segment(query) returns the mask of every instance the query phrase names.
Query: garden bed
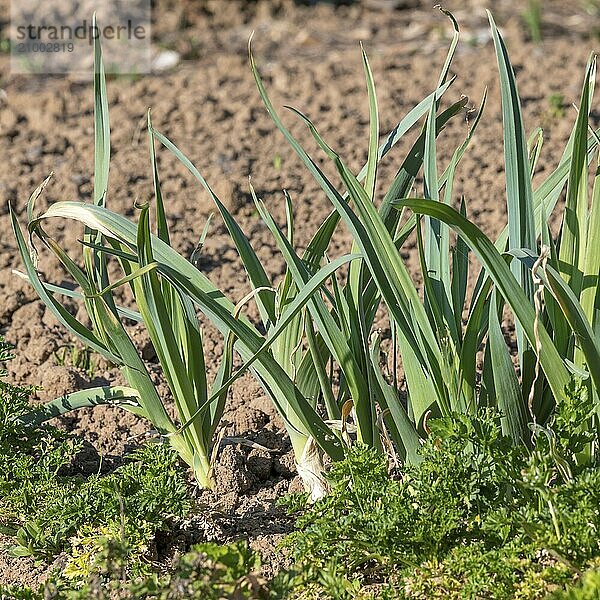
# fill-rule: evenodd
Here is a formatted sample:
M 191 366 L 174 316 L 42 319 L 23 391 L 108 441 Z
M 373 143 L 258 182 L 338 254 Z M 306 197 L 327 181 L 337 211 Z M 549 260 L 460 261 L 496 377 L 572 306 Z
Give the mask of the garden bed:
M 325 2 L 310 6 L 288 2 L 158 2 L 154 12 L 153 46 L 178 51 L 181 63 L 168 72 L 139 78 L 119 77 L 108 80 L 112 151 L 108 208 L 132 218 L 134 200 L 147 201 L 153 196 L 146 137 L 146 109 L 152 107 L 153 124 L 189 156 L 245 231 L 265 267 L 277 280 L 286 267 L 252 201 L 247 177 L 280 225 L 285 222 L 284 187 L 294 199 L 297 248 L 304 248 L 316 228 L 330 212 L 332 206 L 283 139 L 261 104 L 247 59 L 246 44 L 254 30 L 254 52 L 275 106 L 294 105 L 310 117 L 356 173 L 365 161 L 369 122 L 359 43 L 366 45 L 377 86 L 382 135 L 386 135 L 406 112 L 434 90 L 452 32 L 447 19 L 424 3 L 371 1 L 336 8 Z M 119 370 L 93 353 L 86 352 L 63 329 L 27 283 L 10 272 L 22 268 L 11 228 L 7 202 L 24 222 L 28 195 L 53 171 L 55 176 L 36 206 L 41 211 L 58 200 L 90 200 L 93 192 L 93 98 L 90 81 L 8 74 L 8 57 L 0 54 L 0 153 L 4 160 L 0 173 L 0 334 L 15 347 L 15 357 L 7 363 L 7 381 L 16 385 L 35 385 L 34 401 L 46 401 L 84 387 L 126 384 Z M 247 541 L 262 557 L 262 576 L 268 579 L 291 562 L 276 546 L 293 528 L 294 520 L 275 502 L 290 492 L 302 491 L 284 424 L 252 376 L 244 375 L 230 391 L 222 423 L 222 440 L 215 467 L 215 491 L 198 491 L 188 477 L 196 508 L 188 521 L 182 519 L 156 547 L 155 562 L 167 571 L 175 551 L 186 551 L 193 543 Z M 599 25 L 581 7 L 565 9 L 562 2 L 548 2 L 544 11 L 541 43 L 533 43 L 518 2 L 497 2 L 493 13 L 503 32 L 517 76 L 527 131 L 538 125 L 544 128 L 544 148 L 536 169 L 540 178 L 556 167 L 571 130 L 587 57 L 597 45 Z M 460 77 L 447 94 L 452 103 L 467 94 L 467 107 L 477 109 L 487 85 L 488 99 L 484 117 L 456 175 L 453 196 L 467 198 L 470 218 L 493 240 L 506 223 L 500 94 L 493 45 L 485 11 L 476 0 L 446 4 L 460 23 L 462 40 L 451 71 Z M 75 460 L 72 472 L 109 474 L 128 463 L 127 455 L 157 435 L 147 421 L 112 407 L 98 407 L 69 413 L 54 424 L 86 441 Z M 183 256 L 190 256 L 215 205 L 174 156 L 162 149 L 157 155 L 173 245 Z M 226 227 L 216 217 L 202 251 L 198 268 L 236 302 L 251 290 Z M 0 584 L 40 584 L 51 564 L 0 553 Z M 438 156 L 445 165 L 472 125 L 473 114 L 465 109 L 464 118 L 453 118 L 442 135 Z M 129 327 L 162 397 L 170 396 L 146 333 L 133 323 Z M 211 377 L 215 375 L 223 348 L 222 339 L 210 325 L 205 328 L 206 363 Z M 81 231 L 57 226 L 51 231 L 64 248 L 75 248 Z M 60 283 L 66 276 L 60 266 L 44 259 L 39 266 L 46 280 Z M 420 270 L 415 240 L 402 247 L 402 256 L 412 274 Z M 399 165 L 393 159 L 383 163 L 377 177 L 390 183 Z M 314 147 L 309 131 L 290 118 L 291 129 L 302 143 Z M 345 228 L 338 228 L 331 249 L 349 248 L 350 237 Z M 404 156 L 419 133 L 400 141 L 397 156 Z M 334 167 L 324 160 L 318 166 L 334 178 Z M 251 320 L 259 317 L 253 303 L 244 310 Z M 132 297 L 118 290 L 120 302 L 129 305 Z M 590 124 L 598 128 L 599 113 L 591 111 Z

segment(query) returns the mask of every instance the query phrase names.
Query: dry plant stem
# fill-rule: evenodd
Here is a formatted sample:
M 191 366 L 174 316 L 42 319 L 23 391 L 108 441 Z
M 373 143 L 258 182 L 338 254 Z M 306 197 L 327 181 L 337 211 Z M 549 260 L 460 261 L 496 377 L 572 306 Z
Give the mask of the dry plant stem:
M 528 399 L 528 407 L 534 426 L 536 422 L 536 417 L 533 404 L 535 399 L 535 387 L 539 378 L 540 368 L 540 362 L 539 358 L 542 348 L 539 332 L 540 315 L 542 311 L 544 287 L 543 279 L 536 273 L 540 267 L 544 271 L 550 254 L 550 250 L 548 246 L 542 245 L 539 256 L 532 269 L 532 277 L 535 288 L 534 299 L 535 314 L 534 327 L 534 331 L 536 352 L 535 373 Z

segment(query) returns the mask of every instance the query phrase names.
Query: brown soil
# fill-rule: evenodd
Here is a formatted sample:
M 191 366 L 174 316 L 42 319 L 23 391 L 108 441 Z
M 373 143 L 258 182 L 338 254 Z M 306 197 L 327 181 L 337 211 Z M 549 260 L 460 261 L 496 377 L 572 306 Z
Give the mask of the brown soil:
M 275 105 L 293 104 L 313 118 L 330 144 L 339 149 L 352 168 L 358 169 L 367 157 L 368 113 L 358 42 L 363 40 L 377 81 L 382 133 L 387 133 L 410 108 L 434 89 L 452 31 L 446 18 L 426 2 L 403 0 L 370 0 L 336 8 L 327 2 L 309 6 L 287 0 L 248 2 L 161 0 L 155 10 L 154 42 L 180 51 L 183 60 L 173 71 L 136 80 L 122 77 L 108 81 L 112 131 L 112 155 L 109 207 L 132 216 L 134 199 L 150 199 L 152 189 L 144 124 L 147 107 L 152 107 L 155 127 L 173 139 L 190 157 L 241 224 L 275 279 L 284 271 L 267 229 L 255 213 L 248 190 L 248 176 L 279 222 L 285 221 L 282 188 L 288 189 L 295 202 L 298 245 L 305 243 L 332 207 L 279 134 L 263 109 L 247 64 L 246 43 L 253 29 L 255 54 Z M 7 213 L 9 201 L 23 222 L 28 195 L 53 170 L 56 176 L 40 202 L 40 208 L 58 200 L 89 200 L 92 192 L 93 129 L 91 84 L 66 78 L 10 75 L 7 55 L 0 56 L 0 331 L 17 349 L 17 358 L 8 365 L 12 382 L 41 385 L 39 400 L 47 400 L 83 386 L 121 382 L 119 373 L 101 360 L 82 370 L 58 358 L 73 344 L 26 283 L 10 273 L 20 267 Z M 280 561 L 274 543 L 291 527 L 273 500 L 297 486 L 290 447 L 281 423 L 257 384 L 246 376 L 233 389 L 225 416 L 225 436 L 239 436 L 277 450 L 272 454 L 233 444 L 224 445 L 217 466 L 218 492 L 199 495 L 211 519 L 195 523 L 175 546 L 199 539 L 249 539 L 275 569 Z M 577 101 L 586 58 L 597 47 L 600 24 L 583 10 L 583 2 L 545 2 L 542 44 L 529 43 L 520 15 L 524 2 L 508 0 L 491 3 L 498 23 L 502 26 L 518 78 L 527 129 L 542 125 L 546 138 L 538 172 L 543 173 L 556 166 L 576 114 L 570 105 Z M 452 69 L 460 77 L 443 100 L 446 104 L 466 93 L 476 108 L 486 85 L 490 91 L 486 114 L 456 179 L 455 197 L 465 194 L 471 215 L 486 232 L 496 234 L 505 222 L 501 118 L 496 67 L 483 2 L 473 0 L 446 2 L 460 23 L 463 40 Z M 210 200 L 172 155 L 161 150 L 159 164 L 175 248 L 189 256 L 213 207 Z M 90 441 L 109 468 L 152 432 L 148 423 L 113 409 L 100 407 L 71 414 L 61 425 Z M 238 301 L 248 290 L 244 274 L 223 224 L 215 219 L 199 267 L 230 297 Z M 32 564 L 0 555 L 0 582 L 35 581 L 44 574 Z M 467 134 L 467 120 L 456 119 L 444 134 L 438 164 L 447 165 L 451 149 Z M 380 169 L 380 183 L 389 182 L 409 144 L 405 142 Z M 218 365 L 222 342 L 208 327 L 207 361 Z M 308 133 L 291 114 L 283 114 L 295 134 L 317 155 Z M 54 230 L 60 242 L 74 249 L 79 231 L 59 225 Z M 41 261 L 41 268 L 48 280 L 61 283 L 65 274 L 52 262 Z M 551 94 L 562 94 L 566 116 L 559 119 L 549 103 Z M 160 375 L 142 331 L 138 339 L 159 384 Z M 348 245 L 348 235 L 342 228 L 335 237 L 336 251 Z M 8 21 L 8 0 L 0 0 L 0 27 Z M 406 260 L 415 267 L 414 257 L 407 252 Z

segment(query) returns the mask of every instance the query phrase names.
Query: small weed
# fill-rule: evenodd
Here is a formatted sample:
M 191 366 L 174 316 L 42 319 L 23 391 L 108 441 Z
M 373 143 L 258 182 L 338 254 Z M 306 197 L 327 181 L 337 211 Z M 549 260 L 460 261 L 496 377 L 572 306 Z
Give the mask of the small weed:
M 600 560 L 595 560 L 590 569 L 583 573 L 577 585 L 566 590 L 560 590 L 551 596 L 551 600 L 598 600 L 600 597 Z
M 54 354 L 55 363 L 60 366 L 72 366 L 85 372 L 88 377 L 92 378 L 98 372 L 98 364 L 93 352 L 88 348 L 82 348 L 76 344 L 72 344 L 67 346 L 63 346 L 57 350 Z
M 542 0 L 527 0 L 527 6 L 522 15 L 523 20 L 527 28 L 531 41 L 537 44 L 542 41 L 542 30 L 541 26 L 542 16 Z
M 315 598 L 359 598 L 358 590 L 379 589 L 377 597 L 423 599 L 442 598 L 537 599 L 576 581 L 578 572 L 591 566 L 600 554 L 598 506 L 600 502 L 600 473 L 594 461 L 580 453 L 590 441 L 586 424 L 595 408 L 584 387 L 571 385 L 567 399 L 545 431 L 536 431 L 534 449 L 515 448 L 501 430 L 499 413 L 487 411 L 473 417 L 459 415 L 431 421 L 432 435 L 420 451 L 421 463 L 407 468 L 400 481 L 390 478 L 386 461 L 373 450 L 359 444 L 351 449 L 343 462 L 334 465 L 329 475 L 331 494 L 298 513 L 297 530 L 284 542 L 296 559 L 295 586 L 318 589 Z M 295 511 L 301 503 L 302 497 L 288 502 Z
M 594 16 L 598 16 L 600 13 L 600 0 L 580 0 L 583 9 L 587 11 L 590 15 Z
M 82 448 L 82 441 L 49 425 L 33 429 L 18 423 L 15 419 L 30 410 L 29 398 L 33 389 L 13 386 L 0 379 L 0 525 L 4 533 L 14 536 L 15 542 L 9 551 L 13 555 L 49 559 L 61 552 L 68 551 L 67 570 L 70 577 L 82 577 L 94 571 L 98 558 L 107 547 L 116 543 L 128 548 L 128 572 L 132 575 L 144 571 L 150 544 L 156 531 L 168 529 L 172 520 L 186 515 L 191 505 L 186 483 L 177 463 L 177 455 L 165 444 L 151 444 L 139 448 L 127 456 L 128 462 L 108 475 L 95 474 L 87 477 L 70 474 Z M 0 340 L 0 363 L 10 359 L 10 348 Z
M 241 541 L 226 545 L 206 543 L 193 546 L 189 552 L 175 557 L 171 571 L 167 573 L 152 573 L 133 579 L 124 579 L 124 572 L 131 559 L 131 547 L 111 531 L 108 536 L 92 536 L 84 541 L 87 547 L 95 547 L 95 570 L 88 572 L 87 577 L 76 587 L 70 579 L 70 571 L 54 571 L 48 581 L 36 590 L 23 586 L 0 587 L 0 598 L 10 598 L 16 600 L 46 600 L 46 598 L 75 600 L 122 598 L 142 598 L 150 600 L 218 600 L 229 598 L 240 600 L 279 598 L 270 594 L 259 572 L 260 560 L 257 554 L 250 550 L 246 542 Z
M 149 578 L 131 587 L 131 591 L 134 597 L 152 598 L 157 600 L 194 599 L 218 600 L 224 598 L 246 599 L 265 597 L 264 580 L 259 576 L 260 558 L 248 548 L 247 543 L 239 541 L 228 545 L 209 543 L 196 545 L 187 553 L 175 559 L 173 573 L 162 577 Z
M 547 100 L 549 108 L 549 113 L 552 119 L 562 119 L 565 115 L 565 101 L 564 96 L 560 93 L 553 93 L 548 96 Z

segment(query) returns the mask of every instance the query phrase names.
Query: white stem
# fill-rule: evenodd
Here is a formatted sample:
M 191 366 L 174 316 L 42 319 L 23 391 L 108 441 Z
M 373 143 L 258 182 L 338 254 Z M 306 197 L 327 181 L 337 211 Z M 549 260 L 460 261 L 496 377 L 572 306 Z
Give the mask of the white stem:
M 309 437 L 306 443 L 301 457 L 297 464 L 297 470 L 298 474 L 302 480 L 305 490 L 311 494 L 311 501 L 314 502 L 325 496 L 328 491 L 328 486 L 327 482 L 323 476 L 324 470 L 321 454 L 317 445 L 312 437 Z

